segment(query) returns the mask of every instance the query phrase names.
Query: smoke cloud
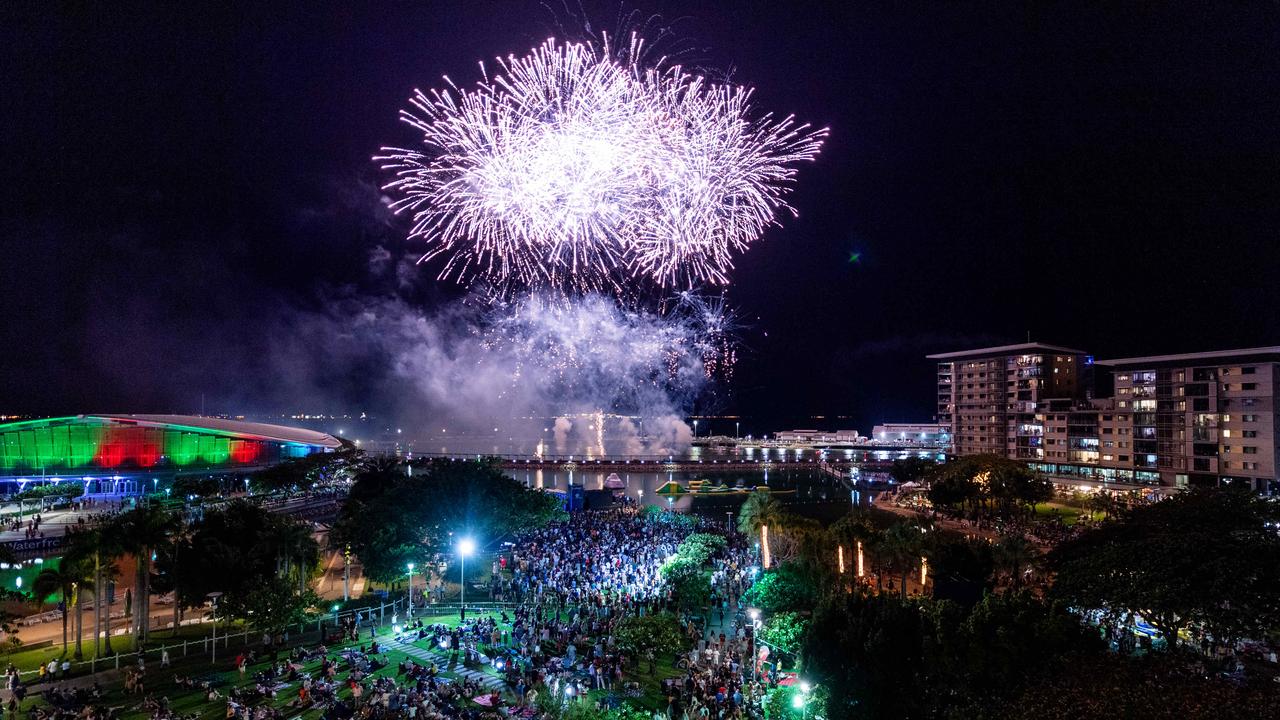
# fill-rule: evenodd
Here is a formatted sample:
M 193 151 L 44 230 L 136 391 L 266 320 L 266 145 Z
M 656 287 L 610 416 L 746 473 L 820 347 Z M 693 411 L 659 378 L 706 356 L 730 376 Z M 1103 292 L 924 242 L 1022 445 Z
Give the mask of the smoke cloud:
M 705 355 L 724 344 L 722 340 L 708 342 L 704 315 L 684 310 L 665 313 L 625 308 L 609 297 L 591 296 L 569 299 L 533 295 L 495 305 L 473 298 L 426 312 L 396 297 L 353 297 L 331 303 L 324 311 L 290 315 L 268 348 L 269 376 L 282 379 L 276 392 L 299 397 L 329 397 L 344 389 L 405 422 L 458 435 L 493 432 L 535 445 L 550 426 L 556 454 L 591 453 L 665 454 L 686 449 L 692 436 L 681 417 L 710 383 Z

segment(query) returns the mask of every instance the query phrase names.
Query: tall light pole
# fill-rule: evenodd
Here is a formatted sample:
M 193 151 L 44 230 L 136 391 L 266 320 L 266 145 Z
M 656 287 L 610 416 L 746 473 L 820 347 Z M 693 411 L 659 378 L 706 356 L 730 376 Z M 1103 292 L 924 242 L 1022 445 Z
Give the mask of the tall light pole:
M 413 607 L 412 587 L 413 585 L 413 575 L 415 564 L 413 563 L 407 563 L 408 579 L 408 589 L 407 587 L 408 604 L 407 617 L 412 619 Z
M 735 440 L 740 440 L 740 421 L 735 421 Z
M 698 420 L 694 418 L 693 423 L 693 435 L 695 439 L 697 436 L 697 432 Z
M 349 545 L 347 545 L 344 550 L 344 602 L 349 602 L 349 594 L 350 576 L 349 569 L 351 554 L 351 550 Z
M 759 620 L 760 612 L 757 608 L 751 608 L 747 611 L 752 622 L 752 628 L 751 649 L 752 677 L 753 681 L 758 681 L 759 677 L 758 673 L 759 665 L 759 653 L 757 647 L 759 628 L 760 624 Z
M 213 637 L 211 663 L 216 665 L 216 633 L 217 625 L 216 612 L 219 598 L 222 596 L 223 592 L 211 592 L 206 595 L 210 599 L 213 610 L 213 622 L 212 635 Z
M 461 561 L 460 566 L 461 570 L 460 575 L 460 620 L 465 622 L 465 561 L 466 557 L 475 551 L 475 543 L 470 537 L 460 539 L 457 548 Z

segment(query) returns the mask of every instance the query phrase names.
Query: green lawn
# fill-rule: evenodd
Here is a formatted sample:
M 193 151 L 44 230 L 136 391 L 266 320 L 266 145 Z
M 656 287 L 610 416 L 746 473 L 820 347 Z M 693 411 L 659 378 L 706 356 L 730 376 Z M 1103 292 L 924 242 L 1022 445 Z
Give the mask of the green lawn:
M 60 635 L 53 645 L 35 648 L 21 648 L 0 658 L 7 664 L 12 663 L 22 672 L 33 670 L 53 659 L 61 660 L 64 656 L 73 658 L 75 649 L 74 630 L 69 628 L 68 650 L 64 653 Z M 178 646 L 178 649 L 169 651 L 172 657 L 181 653 L 181 644 L 185 641 L 197 642 L 209 636 L 211 627 L 208 623 L 179 627 L 176 637 L 170 629 L 152 630 L 148 648 L 157 649 L 163 646 Z M 111 637 L 112 650 L 117 654 L 134 653 L 135 645 L 133 635 L 126 634 Z M 82 641 L 83 661 L 88 661 L 95 656 L 92 638 L 92 626 L 86 622 L 86 636 Z M 104 653 L 100 661 L 114 667 L 114 659 Z M 221 637 L 227 629 L 220 623 L 218 632 Z M 233 635 L 242 631 L 232 626 L 230 631 Z M 76 672 L 88 672 L 87 667 L 82 670 L 77 667 Z M 117 620 L 115 627 L 122 626 Z M 192 648 L 193 653 L 198 651 Z
M 171 652 L 172 667 L 161 671 L 157 660 L 148 659 L 146 693 L 158 697 L 168 697 L 175 714 L 196 715 L 202 720 L 216 720 L 225 716 L 225 699 L 207 702 L 203 692 L 183 689 L 174 683 L 174 675 L 191 676 L 203 679 L 217 677 L 223 681 L 218 690 L 225 697 L 232 687 L 253 685 L 253 674 L 266 668 L 269 663 L 264 660 L 248 667 L 243 681 L 232 666 L 241 644 L 233 641 L 230 648 L 219 648 L 219 659 L 216 669 L 211 665 L 207 656 L 193 654 L 184 658 L 178 653 Z M 142 720 L 150 715 L 141 706 L 142 696 L 124 694 L 122 676 L 107 680 L 100 674 L 99 679 L 105 691 L 103 704 L 120 710 L 120 716 L 126 720 Z M 398 665 L 410 657 L 401 650 L 385 649 L 381 654 L 388 662 L 387 666 L 374 673 L 371 677 L 394 676 L 398 671 Z M 270 704 L 282 709 L 295 698 L 301 682 L 288 684 Z M 47 685 L 35 687 L 24 704 L 26 710 L 44 703 L 40 695 Z M 329 647 L 331 657 L 350 647 L 367 646 L 371 640 L 365 635 L 357 642 Z M 320 712 L 314 709 L 292 715 L 309 720 L 320 717 Z M 304 664 L 304 673 L 316 672 L 322 663 L 318 659 Z M 442 661 L 439 665 L 442 677 L 455 678 L 456 674 Z M 385 631 L 377 636 L 382 643 L 391 636 Z M 335 678 L 340 682 L 345 679 L 348 673 L 340 671 Z M 342 689 L 339 697 L 349 697 L 349 691 Z M 436 622 L 448 622 L 447 618 L 441 617 Z M 122 668 L 129 663 L 122 660 Z
M 1055 502 L 1046 502 L 1035 505 L 1035 511 L 1038 517 L 1045 519 L 1060 517 L 1063 523 L 1068 526 L 1073 525 L 1082 518 L 1090 518 L 1094 520 L 1100 520 L 1105 516 L 1100 512 L 1087 510 Z

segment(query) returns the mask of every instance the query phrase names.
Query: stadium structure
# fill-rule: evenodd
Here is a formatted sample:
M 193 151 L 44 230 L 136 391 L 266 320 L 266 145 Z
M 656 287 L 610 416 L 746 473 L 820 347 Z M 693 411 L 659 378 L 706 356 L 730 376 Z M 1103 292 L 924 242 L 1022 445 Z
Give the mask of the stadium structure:
M 201 416 L 100 414 L 50 418 L 0 424 L 0 484 L 13 492 L 34 483 L 84 482 L 86 493 L 128 494 L 139 490 L 142 483 L 188 475 L 221 476 L 251 472 L 281 462 L 319 452 L 332 452 L 344 446 L 342 441 L 330 435 L 305 429 Z

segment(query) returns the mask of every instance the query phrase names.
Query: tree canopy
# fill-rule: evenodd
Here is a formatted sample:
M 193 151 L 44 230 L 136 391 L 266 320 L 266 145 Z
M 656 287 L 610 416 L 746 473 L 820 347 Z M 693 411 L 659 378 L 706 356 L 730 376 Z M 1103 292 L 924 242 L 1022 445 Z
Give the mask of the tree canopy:
M 319 548 L 308 527 L 288 517 L 277 515 L 242 500 L 235 500 L 220 508 L 206 512 L 203 518 L 190 527 L 188 535 L 180 540 L 170 569 L 179 599 L 188 608 L 204 604 L 209 593 L 222 592 L 218 607 L 219 616 L 247 620 L 262 628 L 276 628 L 298 619 L 304 610 L 315 603 L 315 597 L 304 585 L 316 568 L 319 558 Z
M 965 508 L 989 514 L 1009 515 L 1019 508 L 1026 508 L 1053 497 L 1053 484 L 1023 463 L 996 455 L 974 455 L 957 458 L 933 469 L 927 476 L 929 486 L 928 497 L 935 506 Z
M 411 470 L 397 462 L 375 463 L 358 474 L 331 534 L 335 546 L 349 545 L 361 561 L 366 575 L 379 582 L 389 582 L 405 574 L 405 564 L 452 551 L 451 536 L 471 535 L 481 541 L 542 527 L 563 515 L 559 501 L 554 495 L 529 488 L 506 475 L 498 466 L 490 462 L 435 460 Z
M 1179 630 L 1195 624 L 1223 643 L 1246 636 L 1259 637 L 1280 626 L 1280 536 L 1270 524 L 1280 520 L 1280 506 L 1246 490 L 1196 488 L 1154 504 L 1136 507 L 1122 518 L 1088 531 L 1054 550 L 1049 560 L 1056 574 L 1052 592 L 1075 607 L 1108 609 L 1115 619 L 1128 612 L 1137 612 L 1160 631 L 1175 646 Z

